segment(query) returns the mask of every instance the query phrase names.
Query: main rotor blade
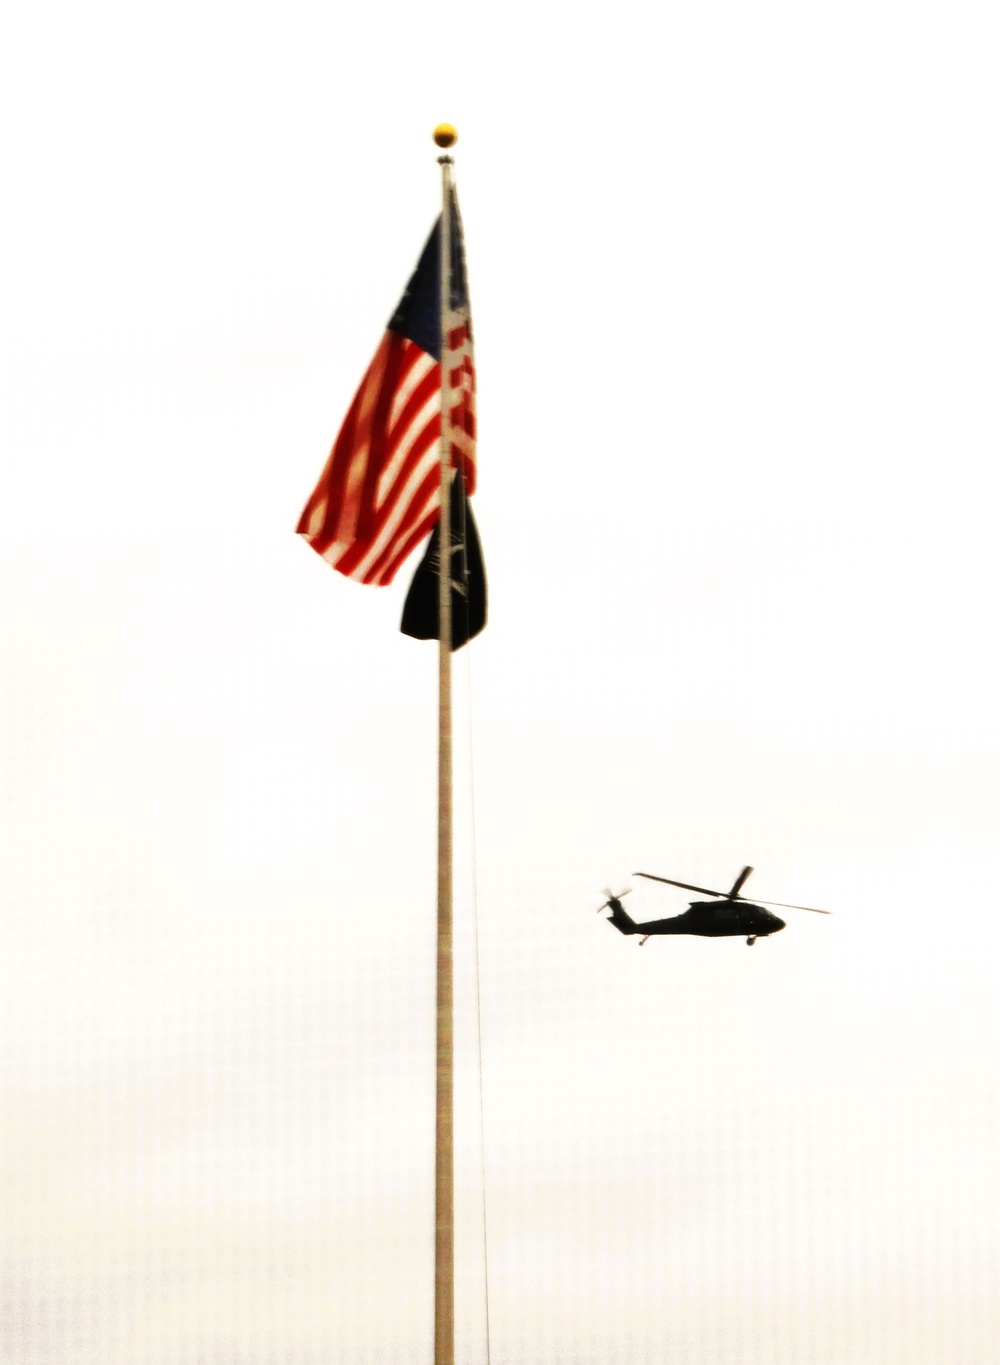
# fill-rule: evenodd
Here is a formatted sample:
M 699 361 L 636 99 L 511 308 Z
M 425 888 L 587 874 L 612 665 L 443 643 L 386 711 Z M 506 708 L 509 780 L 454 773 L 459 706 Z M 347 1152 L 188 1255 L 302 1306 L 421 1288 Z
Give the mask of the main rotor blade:
M 734 883 L 728 895 L 728 899 L 735 899 L 738 897 L 740 890 L 754 869 L 749 865 L 744 867 Z
M 641 872 L 635 872 L 631 874 L 715 897 L 726 898 L 728 894 L 681 882 L 652 874 Z M 830 915 L 834 913 L 826 910 L 787 903 L 773 902 L 757 898 L 737 897 L 742 901 L 764 905 L 770 905 L 782 908 L 793 908 L 815 913 Z M 746 867 L 735 885 L 741 886 L 753 869 Z M 730 892 L 728 897 L 732 897 L 734 893 Z
M 793 908 L 821 914 L 830 915 L 834 913 L 827 910 L 820 909 L 798 905 L 760 900 L 754 897 L 751 903 L 748 898 L 739 898 L 750 903 L 775 906 L 782 908 Z
M 727 894 L 686 883 L 651 874 L 640 872 L 636 872 L 632 875 L 637 875 L 649 879 L 698 892 L 704 894 L 715 897 L 723 897 Z

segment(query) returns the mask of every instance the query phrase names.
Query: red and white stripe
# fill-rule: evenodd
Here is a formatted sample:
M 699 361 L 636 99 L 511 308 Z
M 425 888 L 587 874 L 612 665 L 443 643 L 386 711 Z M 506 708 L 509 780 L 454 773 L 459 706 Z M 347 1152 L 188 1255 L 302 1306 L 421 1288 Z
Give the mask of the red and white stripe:
M 475 489 L 475 373 L 469 317 L 455 314 L 445 330 L 444 367 L 404 335 L 387 331 L 358 389 L 318 483 L 301 516 L 297 530 L 320 555 L 342 574 L 367 584 L 388 585 L 404 560 L 432 530 L 440 509 L 440 441 L 443 368 L 446 380 L 444 396 L 451 424 L 452 463 L 463 468 L 469 494 Z

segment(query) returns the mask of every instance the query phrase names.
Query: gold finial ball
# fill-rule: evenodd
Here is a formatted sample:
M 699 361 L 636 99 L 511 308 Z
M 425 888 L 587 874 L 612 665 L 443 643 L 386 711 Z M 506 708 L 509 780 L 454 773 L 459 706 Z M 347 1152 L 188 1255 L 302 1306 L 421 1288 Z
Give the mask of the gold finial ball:
M 458 139 L 458 134 L 455 128 L 451 125 L 446 123 L 441 123 L 435 129 L 433 135 L 434 141 L 437 146 L 443 148 L 448 148 L 454 145 Z

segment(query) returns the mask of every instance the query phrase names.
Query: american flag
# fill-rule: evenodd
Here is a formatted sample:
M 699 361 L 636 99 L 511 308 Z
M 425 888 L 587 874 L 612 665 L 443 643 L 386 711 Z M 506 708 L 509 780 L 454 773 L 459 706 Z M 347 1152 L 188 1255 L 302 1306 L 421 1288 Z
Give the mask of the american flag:
M 297 532 L 338 571 L 365 584 L 389 584 L 403 561 L 431 531 L 440 514 L 440 441 L 442 400 L 450 417 L 452 464 L 463 471 L 467 492 L 474 493 L 476 478 L 475 423 L 475 368 L 461 221 L 453 188 L 449 202 L 451 257 L 449 307 L 442 321 L 440 306 L 440 218 L 433 229 L 414 272 L 351 405 L 322 474 L 300 518 Z

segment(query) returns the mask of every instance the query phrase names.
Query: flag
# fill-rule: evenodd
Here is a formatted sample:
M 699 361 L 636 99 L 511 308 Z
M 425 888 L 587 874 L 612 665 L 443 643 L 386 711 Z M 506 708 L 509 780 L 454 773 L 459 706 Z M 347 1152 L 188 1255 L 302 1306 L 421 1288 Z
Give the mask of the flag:
M 482 552 L 477 529 L 467 500 L 462 476 L 457 472 L 453 477 L 450 499 L 451 648 L 456 651 L 482 630 L 487 619 L 487 591 Z M 433 531 L 424 554 L 416 570 L 404 604 L 401 628 L 402 633 L 418 639 L 439 639 L 439 604 L 438 587 L 441 529 L 439 521 Z
M 440 304 L 440 217 L 433 229 L 414 272 L 351 405 L 319 481 L 300 518 L 296 531 L 338 571 L 365 584 L 389 584 L 403 561 L 428 534 L 439 517 L 441 404 L 447 403 L 451 429 L 452 464 L 462 470 L 469 495 L 475 491 L 475 368 L 461 221 L 453 188 L 448 197 L 451 249 L 449 306 L 442 320 Z

